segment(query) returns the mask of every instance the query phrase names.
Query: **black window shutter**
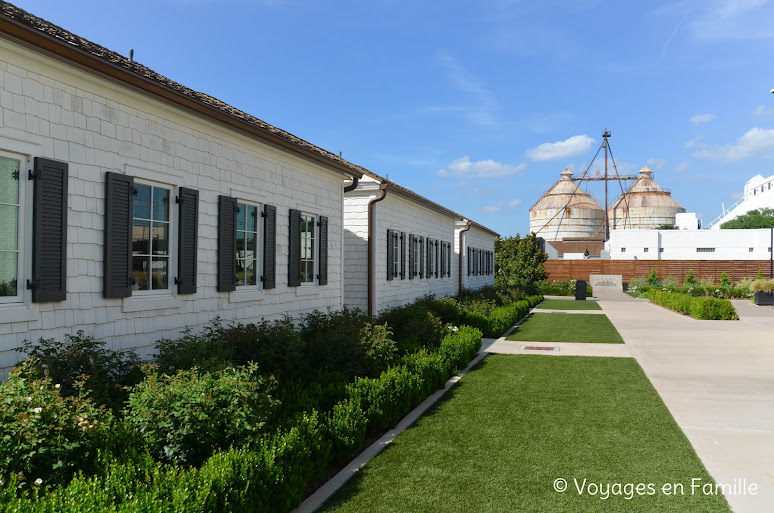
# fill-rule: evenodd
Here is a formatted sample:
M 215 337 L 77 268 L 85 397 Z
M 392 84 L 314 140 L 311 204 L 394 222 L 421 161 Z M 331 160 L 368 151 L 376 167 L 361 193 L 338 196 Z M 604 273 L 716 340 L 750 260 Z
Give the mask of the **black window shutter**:
M 440 265 L 441 277 L 445 276 L 445 246 L 446 244 L 443 240 L 441 243 L 441 250 L 442 254 L 440 258 Z
M 103 294 L 105 298 L 120 298 L 132 296 L 132 287 L 134 280 L 131 274 L 132 237 L 133 211 L 133 201 L 135 192 L 134 177 L 107 171 L 106 176 L 105 207 L 105 230 Z
M 437 240 L 434 240 L 434 277 L 438 279 L 439 273 L 439 244 Z
M 419 243 L 420 253 L 418 257 L 419 259 L 419 264 L 420 272 L 419 277 L 422 278 L 424 277 L 424 266 L 425 258 L 424 237 L 419 236 Z
M 300 286 L 301 281 L 300 278 L 301 240 L 301 211 L 290 208 L 289 215 L 289 254 L 288 277 L 288 285 L 293 287 Z
M 415 257 L 416 259 L 415 250 L 415 246 L 414 242 L 415 238 L 415 235 L 411 234 L 409 236 L 409 279 L 413 279 L 415 276 L 414 268 L 415 270 Z
M 263 269 L 262 283 L 264 289 L 273 289 L 276 285 L 276 207 L 271 205 L 264 205 L 264 238 Z
M 471 274 L 471 268 L 472 264 L 471 257 L 471 249 L 469 246 L 466 250 L 467 259 L 466 260 L 467 275 L 470 276 Z
M 452 261 L 451 243 L 447 242 L 447 266 L 446 273 L 447 277 L 450 277 L 451 273 Z
M 325 216 L 319 216 L 320 231 L 319 242 L 320 246 L 319 253 L 319 268 L 318 281 L 319 285 L 327 285 L 328 281 L 328 218 Z
M 66 299 L 66 268 L 67 232 L 68 164 L 43 158 L 36 157 L 34 161 L 33 224 L 32 302 L 45 302 L 62 301 Z
M 178 276 L 177 281 L 179 294 L 195 294 L 197 287 L 197 265 L 198 257 L 197 253 L 198 235 L 198 207 L 199 191 L 187 188 L 180 187 L 178 192 L 179 212 L 178 251 Z
M 387 232 L 387 280 L 390 281 L 393 279 L 394 259 L 394 243 L 393 234 L 392 230 L 388 229 Z
M 221 292 L 228 292 L 236 290 L 236 240 L 237 202 L 236 198 L 220 195 L 219 200 L 218 252 L 218 268 L 217 289 Z
M 432 253 L 431 249 L 432 245 L 432 239 L 427 238 L 426 243 L 426 277 L 427 279 L 431 278 L 432 273 L 431 260 Z
M 405 280 L 406 272 L 405 266 L 406 262 L 406 233 L 401 231 L 400 238 L 400 256 L 401 260 L 400 265 L 400 278 Z

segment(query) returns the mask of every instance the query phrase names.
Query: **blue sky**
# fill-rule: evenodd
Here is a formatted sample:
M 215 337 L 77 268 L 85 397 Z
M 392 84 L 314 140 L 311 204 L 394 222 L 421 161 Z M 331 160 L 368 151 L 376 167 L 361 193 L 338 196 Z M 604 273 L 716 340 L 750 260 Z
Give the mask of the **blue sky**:
M 580 0 L 450 0 L 442 1 L 404 0 L 163 0 L 124 2 L 82 0 L 16 0 L 18 6 L 125 56 L 133 47 L 136 60 L 175 81 L 218 98 L 392 180 L 507 236 L 528 231 L 528 209 L 567 167 L 582 174 L 599 147 L 605 127 L 612 132 L 610 143 L 620 173 L 632 174 L 647 164 L 657 180 L 689 211 L 709 222 L 740 196 L 745 182 L 755 174 L 774 175 L 774 52 L 774 0 L 682 0 L 641 2 Z M 593 183 L 589 191 L 602 198 L 605 190 Z

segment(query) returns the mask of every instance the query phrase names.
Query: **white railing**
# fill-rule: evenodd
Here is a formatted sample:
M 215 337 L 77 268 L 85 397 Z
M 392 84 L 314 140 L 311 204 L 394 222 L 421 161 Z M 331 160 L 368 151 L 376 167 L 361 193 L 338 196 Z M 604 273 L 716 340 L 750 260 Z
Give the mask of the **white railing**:
M 743 197 L 737 200 L 732 206 L 726 209 L 725 206 L 723 213 L 717 217 L 711 222 L 703 227 L 705 229 L 709 229 L 716 224 L 725 217 L 745 200 L 747 198 Z

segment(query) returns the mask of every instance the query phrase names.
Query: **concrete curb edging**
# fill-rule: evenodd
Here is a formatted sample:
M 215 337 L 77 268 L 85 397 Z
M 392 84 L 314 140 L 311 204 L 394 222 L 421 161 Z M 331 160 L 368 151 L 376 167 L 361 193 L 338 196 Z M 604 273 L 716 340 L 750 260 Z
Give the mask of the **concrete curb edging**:
M 444 387 L 431 395 L 405 416 L 396 426 L 362 452 L 343 469 L 289 513 L 312 513 L 318 509 L 337 491 L 367 463 L 377 455 L 386 447 L 401 433 L 408 428 L 436 402 L 474 366 L 489 354 L 483 350 L 483 338 L 482 341 L 482 348 L 474 359 L 462 371 L 448 379 Z

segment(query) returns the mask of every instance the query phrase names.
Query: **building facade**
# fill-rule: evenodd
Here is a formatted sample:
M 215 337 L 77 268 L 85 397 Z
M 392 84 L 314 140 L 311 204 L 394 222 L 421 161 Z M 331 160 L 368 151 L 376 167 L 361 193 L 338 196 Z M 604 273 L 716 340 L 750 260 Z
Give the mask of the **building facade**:
M 768 260 L 771 255 L 771 229 L 695 230 L 616 230 L 611 232 L 606 248 L 610 259 L 625 260 L 639 259 L 644 260 Z

